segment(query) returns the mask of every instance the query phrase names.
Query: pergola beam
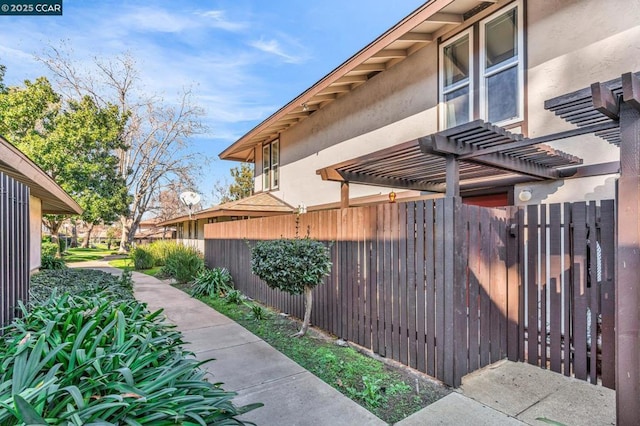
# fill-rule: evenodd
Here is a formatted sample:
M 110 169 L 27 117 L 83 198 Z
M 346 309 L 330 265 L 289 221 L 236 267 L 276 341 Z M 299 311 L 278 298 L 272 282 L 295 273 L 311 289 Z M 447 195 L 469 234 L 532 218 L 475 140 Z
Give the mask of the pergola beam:
M 594 109 L 606 116 L 614 120 L 618 121 L 620 111 L 618 99 L 604 84 L 598 82 L 591 85 L 592 99 Z
M 621 76 L 623 92 L 623 99 L 625 103 L 631 106 L 636 110 L 640 111 L 640 78 L 632 73 L 626 73 Z

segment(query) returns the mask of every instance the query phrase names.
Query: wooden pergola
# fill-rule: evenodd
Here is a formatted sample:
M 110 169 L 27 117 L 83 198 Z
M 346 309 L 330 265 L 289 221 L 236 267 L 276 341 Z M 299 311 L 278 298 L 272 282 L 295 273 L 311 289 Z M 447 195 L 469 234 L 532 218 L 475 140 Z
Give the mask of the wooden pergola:
M 616 173 L 620 170 L 618 162 L 584 166 L 581 159 L 550 147 L 543 143 L 590 133 L 610 132 L 618 129 L 618 123 L 610 119 L 604 122 L 583 126 L 576 129 L 535 138 L 527 138 L 481 120 L 476 120 L 427 136 L 317 170 L 323 180 L 338 181 L 342 183 L 342 207 L 348 206 L 348 182 L 443 193 L 447 196 L 458 196 L 462 193 L 512 185 L 518 183 L 571 178 Z

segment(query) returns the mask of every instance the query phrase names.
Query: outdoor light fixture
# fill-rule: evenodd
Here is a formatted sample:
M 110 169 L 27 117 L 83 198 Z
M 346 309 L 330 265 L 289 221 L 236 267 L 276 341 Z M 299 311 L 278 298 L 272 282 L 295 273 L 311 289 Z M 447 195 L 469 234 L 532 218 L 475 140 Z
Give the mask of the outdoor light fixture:
M 395 203 L 396 198 L 396 194 L 393 190 L 388 194 L 389 202 L 391 203 Z
M 523 202 L 527 202 L 531 200 L 532 196 L 532 192 L 531 188 L 522 188 L 518 196 L 519 200 Z
M 309 108 L 306 102 L 302 104 L 303 111 L 306 112 L 310 109 Z

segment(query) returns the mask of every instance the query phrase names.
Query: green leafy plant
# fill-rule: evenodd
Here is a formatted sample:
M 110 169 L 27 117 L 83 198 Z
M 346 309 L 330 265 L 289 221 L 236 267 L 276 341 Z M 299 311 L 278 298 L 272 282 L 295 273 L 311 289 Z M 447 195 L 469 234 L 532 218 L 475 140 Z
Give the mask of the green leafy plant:
M 151 253 L 154 259 L 155 266 L 164 266 L 167 258 L 171 252 L 175 250 L 178 246 L 177 242 L 170 240 L 159 240 L 145 246 L 147 250 Z
M 256 320 L 263 320 L 267 318 L 268 314 L 267 310 L 265 308 L 258 304 L 252 303 L 246 303 L 245 301 L 245 305 L 250 308 L 250 318 Z
M 40 269 L 45 270 L 55 270 L 66 269 L 67 267 L 63 259 L 48 254 L 44 254 L 41 258 L 41 264 Z
M 149 269 L 153 268 L 154 264 L 154 259 L 152 253 L 143 246 L 139 246 L 131 250 L 130 257 L 133 261 L 135 270 L 142 270 Z
M 120 278 L 116 277 L 111 274 L 102 271 L 89 269 L 45 270 L 33 275 L 30 284 L 30 302 L 33 306 L 44 304 L 55 294 L 60 295 L 67 293 L 72 295 L 91 296 L 99 293 L 112 300 L 119 301 L 133 299 L 133 284 L 131 278 L 131 272 L 124 272 Z
M 53 297 L 48 302 L 27 312 L 23 305 L 24 316 L 7 328 L 0 342 L 0 412 L 0 424 L 56 424 L 65 425 L 110 424 L 161 425 L 176 424 L 243 424 L 234 417 L 262 404 L 236 408 L 231 401 L 234 393 L 224 391 L 219 385 L 205 381 L 205 371 L 200 368 L 201 364 L 182 349 L 182 336 L 174 327 L 164 323 L 161 311 L 149 314 L 144 305 L 133 300 L 115 303 L 102 293 L 86 298 L 68 295 Z
M 167 256 L 162 271 L 165 275 L 173 278 L 180 283 L 191 282 L 204 267 L 204 262 L 202 254 L 196 249 L 192 247 L 180 245 L 176 245 L 172 251 Z
M 229 304 L 234 304 L 238 305 L 238 304 L 242 303 L 243 297 L 242 293 L 239 290 L 233 289 L 229 291 L 228 291 L 224 299 L 225 299 L 226 303 Z
M 255 244 L 252 250 L 251 265 L 253 273 L 266 282 L 268 286 L 294 295 L 304 293 L 305 297 L 305 310 L 304 319 L 300 331 L 293 336 L 300 337 L 305 335 L 309 326 L 313 299 L 312 292 L 313 288 L 323 282 L 324 277 L 328 275 L 332 266 L 328 248 L 322 243 L 308 237 L 302 238 L 297 237 L 293 239 L 283 239 L 268 241 L 261 241 Z
M 191 293 L 193 297 L 205 296 L 212 297 L 217 297 L 228 292 L 232 289 L 233 281 L 230 272 L 225 268 L 215 268 L 211 269 L 204 269 L 200 271 L 194 280 Z
M 363 376 L 362 379 L 362 389 L 358 390 L 352 387 L 347 388 L 347 392 L 351 395 L 351 397 L 359 400 L 372 407 L 378 407 L 385 399 L 382 393 L 381 380 L 373 377 Z

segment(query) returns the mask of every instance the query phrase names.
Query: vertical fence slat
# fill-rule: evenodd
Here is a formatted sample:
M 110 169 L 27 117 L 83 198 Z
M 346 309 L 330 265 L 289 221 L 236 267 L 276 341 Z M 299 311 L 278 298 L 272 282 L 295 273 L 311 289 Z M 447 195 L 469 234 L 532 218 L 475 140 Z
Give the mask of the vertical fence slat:
M 539 259 L 540 265 L 540 275 L 539 279 L 540 297 L 539 301 L 540 305 L 540 327 L 539 331 L 540 349 L 540 362 L 542 367 L 546 369 L 547 361 L 547 246 L 546 239 L 547 230 L 546 209 L 546 205 L 540 205 L 539 225 L 540 239 L 539 245 L 541 254 Z
M 527 294 L 527 359 L 530 364 L 538 365 L 538 262 L 539 258 L 538 253 L 538 206 L 534 205 L 529 205 L 527 208 Z
M 601 296 L 602 327 L 601 377 L 603 386 L 613 389 L 615 389 L 615 298 L 614 294 L 615 272 L 615 217 L 614 202 L 610 200 L 606 200 L 601 202 L 601 222 L 600 237 L 602 252 L 602 270 L 600 286 Z
M 549 299 L 550 303 L 549 309 L 550 315 L 549 321 L 550 327 L 550 370 L 560 373 L 562 369 L 562 354 L 561 350 L 562 338 L 561 322 L 562 320 L 562 281 L 561 258 L 562 254 L 561 247 L 561 226 L 561 215 L 560 204 L 553 204 L 549 206 L 549 222 L 550 230 L 549 234 L 550 264 L 549 274 L 550 280 L 550 295 Z
M 599 244 L 597 238 L 597 230 L 596 225 L 597 221 L 595 200 L 588 203 L 587 216 L 587 234 L 588 265 L 587 284 L 589 289 L 590 297 L 588 301 L 590 317 L 586 318 L 589 322 L 588 327 L 588 360 L 589 378 L 591 383 L 596 384 L 597 382 L 598 347 L 599 333 L 599 326 L 598 321 L 600 313 L 600 290 L 597 276 L 599 257 L 598 250 Z
M 407 312 L 406 316 L 408 329 L 408 365 L 412 368 L 417 368 L 417 323 L 418 319 L 417 312 L 417 291 L 418 287 L 416 281 L 416 202 L 407 203 L 407 218 L 405 231 L 407 244 Z
M 435 293 L 435 283 L 436 271 L 435 264 L 438 254 L 436 250 L 436 236 L 434 229 L 437 203 L 432 200 L 425 201 L 425 220 L 424 237 L 425 251 L 424 255 L 425 263 L 424 269 L 425 277 L 425 294 L 426 316 L 425 320 L 426 332 L 425 338 L 426 340 L 426 373 L 432 376 L 438 377 L 436 369 L 436 332 L 438 326 L 437 317 L 438 314 Z
M 519 269 L 520 243 L 518 227 L 519 218 L 522 212 L 517 208 L 509 208 L 509 226 L 507 240 L 507 247 L 506 260 L 508 271 L 508 329 L 507 354 L 510 361 L 520 361 L 519 344 L 523 337 L 519 332 L 520 320 L 520 307 L 521 277 Z
M 435 377 L 444 381 L 446 351 L 445 318 L 446 301 L 444 296 L 445 294 L 445 275 L 444 271 L 445 257 L 445 246 L 444 242 L 445 236 L 444 227 L 445 217 L 444 200 L 440 199 L 435 201 L 434 243 L 434 264 L 435 276 L 434 286 L 435 336 L 434 343 L 436 352 L 435 357 L 436 366 L 435 371 Z
M 573 341 L 574 373 L 576 378 L 584 380 L 587 378 L 587 310 L 588 305 L 587 268 L 586 260 L 587 255 L 586 246 L 586 204 L 582 202 L 572 204 L 572 217 L 573 227 L 572 246 L 573 254 L 572 259 L 573 281 L 573 302 L 575 308 L 573 314 Z
M 480 223 L 479 218 L 480 208 L 473 206 L 469 206 L 468 211 L 469 233 L 469 314 L 469 370 L 473 371 L 479 368 L 480 364 L 479 359 L 480 335 L 479 328 L 479 283 L 480 269 L 482 266 L 480 255 L 480 239 L 479 235 L 480 231 Z

